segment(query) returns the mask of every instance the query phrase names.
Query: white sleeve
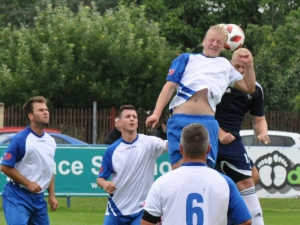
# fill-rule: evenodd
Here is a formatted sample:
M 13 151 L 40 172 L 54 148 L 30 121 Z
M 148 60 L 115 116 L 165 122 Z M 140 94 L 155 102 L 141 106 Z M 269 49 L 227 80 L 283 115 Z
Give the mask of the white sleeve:
M 161 155 L 165 152 L 167 151 L 167 142 L 168 142 L 167 140 L 163 140 L 160 138 L 153 136 L 148 136 L 150 139 L 152 144 L 152 148 L 154 156 L 158 158 Z
M 162 204 L 161 200 L 162 198 L 160 197 L 161 191 L 159 191 L 160 184 L 159 183 L 160 178 L 158 178 L 153 184 L 149 192 L 148 193 L 145 203 L 144 210 L 145 210 L 150 214 L 153 216 L 158 217 L 162 217 L 163 214 L 162 209 Z
M 234 82 L 239 81 L 243 79 L 243 75 L 236 70 L 232 65 L 230 69 L 229 80 L 230 82 L 229 86 L 232 87 L 234 86 Z

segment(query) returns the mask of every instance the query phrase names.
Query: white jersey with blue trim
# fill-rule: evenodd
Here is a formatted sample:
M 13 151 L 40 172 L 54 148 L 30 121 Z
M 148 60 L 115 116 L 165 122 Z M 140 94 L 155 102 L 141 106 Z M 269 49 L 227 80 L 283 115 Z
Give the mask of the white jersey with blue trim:
M 28 127 L 18 133 L 12 138 L 11 142 L 6 150 L 0 164 L 15 168 L 18 172 L 32 182 L 36 182 L 42 189 L 40 193 L 45 191 L 48 188 L 51 181 L 54 170 L 54 159 L 56 148 L 56 143 L 53 137 L 45 132 L 40 136 L 32 131 L 30 127 Z M 25 186 L 20 184 L 21 187 L 26 188 Z M 12 181 L 8 176 L 7 180 Z
M 113 194 L 109 196 L 106 215 L 112 214 L 116 216 L 131 215 L 141 211 L 148 192 L 154 180 L 154 170 L 157 158 L 166 150 L 166 141 L 153 136 L 147 136 L 139 133 L 137 137 L 133 142 L 129 143 L 121 139 L 108 147 L 103 156 L 102 163 L 98 177 L 101 178 L 107 179 L 112 175 L 111 180 L 115 183 L 116 189 Z
M 169 110 L 172 112 L 174 108 L 182 104 L 188 100 L 194 93 L 200 90 L 208 89 L 208 93 L 207 95 L 208 101 L 213 111 L 215 112 L 216 106 L 221 100 L 223 94 L 228 86 L 233 87 L 234 83 L 235 82 L 240 80 L 244 77 L 237 71 L 234 68 L 226 58 L 220 57 L 211 58 L 207 57 L 202 54 L 197 54 L 183 53 L 172 62 L 167 78 L 167 80 L 178 84 L 177 93 L 174 97 L 169 106 Z
M 144 209 L 153 216 L 158 217 L 162 217 L 162 224 L 166 225 L 183 224 L 223 225 L 227 225 L 228 217 L 237 225 L 252 218 L 240 194 L 233 181 L 228 177 L 208 167 L 203 163 L 190 163 L 185 163 L 179 168 L 161 176 L 155 181 L 150 190 L 146 199 Z

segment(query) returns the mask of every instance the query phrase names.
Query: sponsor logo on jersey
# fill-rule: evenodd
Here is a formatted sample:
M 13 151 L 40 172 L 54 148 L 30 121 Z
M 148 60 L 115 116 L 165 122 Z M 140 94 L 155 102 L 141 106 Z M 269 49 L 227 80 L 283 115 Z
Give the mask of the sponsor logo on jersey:
M 128 150 L 138 147 L 136 146 L 132 145 L 134 146 L 130 146 L 125 149 Z
M 12 157 L 13 156 L 9 153 L 5 153 L 3 159 L 4 160 L 10 160 Z
M 170 69 L 167 75 L 172 75 L 176 72 L 175 71 L 174 69 Z
M 47 142 L 44 140 L 37 140 L 37 142 Z

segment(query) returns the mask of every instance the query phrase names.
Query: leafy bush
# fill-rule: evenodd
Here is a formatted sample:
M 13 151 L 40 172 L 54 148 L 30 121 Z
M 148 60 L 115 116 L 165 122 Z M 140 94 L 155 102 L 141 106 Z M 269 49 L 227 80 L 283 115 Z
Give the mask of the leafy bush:
M 31 28 L 23 26 L 19 29 L 10 26 L 0 31 L 0 99 L 7 105 L 21 106 L 28 98 L 37 95 L 42 95 L 49 99 L 50 104 L 54 107 L 92 108 L 92 101 L 97 101 L 100 108 L 118 107 L 123 104 L 133 104 L 137 107 L 148 108 L 153 108 L 159 93 L 164 83 L 171 61 L 179 54 L 178 50 L 168 45 L 165 39 L 159 35 L 158 24 L 147 20 L 144 15 L 144 8 L 135 6 L 125 7 L 120 4 L 116 10 L 108 10 L 101 16 L 94 7 L 80 5 L 78 13 L 74 14 L 68 7 L 61 5 L 55 7 L 48 5 L 47 9 L 40 11 L 35 19 L 35 26 Z

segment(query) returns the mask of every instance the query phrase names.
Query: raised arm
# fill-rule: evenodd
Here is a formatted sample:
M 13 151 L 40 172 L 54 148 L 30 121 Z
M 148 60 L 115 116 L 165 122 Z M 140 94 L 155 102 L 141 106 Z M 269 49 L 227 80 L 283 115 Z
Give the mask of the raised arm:
M 159 121 L 159 119 L 164 108 L 167 104 L 171 98 L 176 88 L 177 84 L 173 82 L 167 81 L 162 90 L 160 94 L 156 103 L 156 106 L 153 112 L 153 114 L 146 119 L 146 126 L 152 126 L 153 129 L 157 124 Z
M 244 49 L 238 53 L 237 58 L 239 61 L 245 65 L 245 70 L 244 74 L 243 79 L 234 83 L 234 88 L 249 94 L 253 93 L 255 90 L 255 86 L 256 78 L 254 68 L 253 59 L 252 55 L 250 51 L 246 49 Z

